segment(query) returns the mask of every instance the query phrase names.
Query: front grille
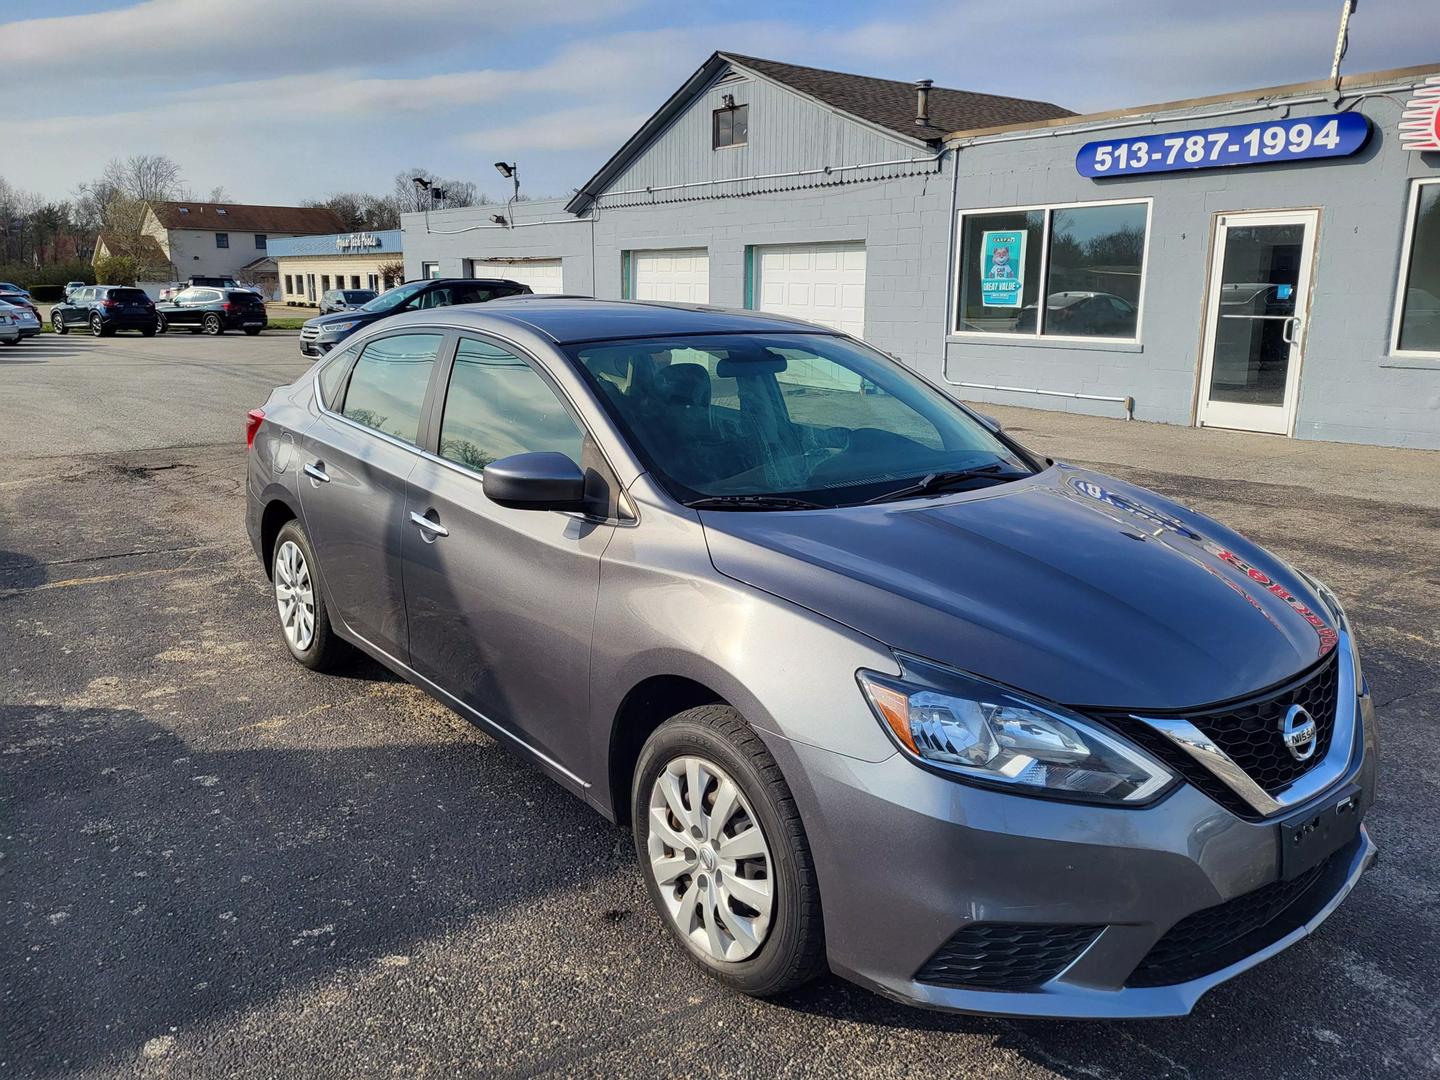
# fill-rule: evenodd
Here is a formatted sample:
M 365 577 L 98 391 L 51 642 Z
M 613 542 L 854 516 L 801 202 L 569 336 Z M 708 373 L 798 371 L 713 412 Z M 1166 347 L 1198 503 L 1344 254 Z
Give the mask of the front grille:
M 319 337 L 320 331 L 318 327 L 302 327 L 299 338 L 303 341 L 313 341 Z
M 1145 716 L 1184 718 L 1212 740 L 1269 795 L 1275 795 L 1326 758 L 1337 719 L 1339 665 L 1338 650 L 1289 683 L 1248 698 L 1196 711 L 1145 712 Z M 1129 715 L 1100 714 L 1206 794 L 1238 816 L 1256 818 L 1255 810 L 1205 767 L 1155 729 Z M 1315 752 L 1305 761 L 1296 760 L 1284 743 L 1280 728 L 1288 709 L 1296 703 L 1308 710 L 1317 728 Z
M 1132 987 L 1150 987 L 1180 984 L 1218 971 L 1282 938 L 1310 918 L 1333 891 L 1336 875 L 1351 856 L 1353 845 L 1348 845 L 1327 860 L 1291 880 L 1275 882 L 1221 904 L 1195 912 L 1178 922 L 1153 946 L 1125 983 Z
M 1062 925 L 974 923 L 957 932 L 916 972 L 915 981 L 944 987 L 1010 991 L 1032 990 L 1058 975 L 1084 951 L 1104 927 L 1097 925 Z

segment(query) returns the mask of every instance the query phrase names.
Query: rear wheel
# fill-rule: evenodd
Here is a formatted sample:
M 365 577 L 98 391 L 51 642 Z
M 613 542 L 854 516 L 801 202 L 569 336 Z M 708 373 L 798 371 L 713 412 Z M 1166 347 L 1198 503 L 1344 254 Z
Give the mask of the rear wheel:
M 69 328 L 59 312 L 52 312 L 51 319 L 52 328 L 57 335 L 63 335 L 68 334 Z
M 203 331 L 206 335 L 215 336 L 223 333 L 223 327 L 219 316 L 213 313 L 208 313 L 204 318 L 202 322 L 202 327 Z
M 634 839 L 649 893 L 667 927 L 694 962 L 720 981 L 748 995 L 769 996 L 796 988 L 824 970 L 824 940 L 818 886 L 805 832 L 790 791 L 769 751 L 734 708 L 711 704 L 683 712 L 667 721 L 650 736 L 641 752 L 632 792 Z
M 97 337 L 106 335 L 106 329 L 101 318 L 98 314 L 92 314 L 89 320 L 89 324 L 92 335 Z
M 333 633 L 314 569 L 316 565 L 312 548 L 304 529 L 297 520 L 292 519 L 282 527 L 276 539 L 271 566 L 272 587 L 283 639 L 292 656 L 301 664 L 314 670 L 329 670 L 346 658 L 350 648 Z

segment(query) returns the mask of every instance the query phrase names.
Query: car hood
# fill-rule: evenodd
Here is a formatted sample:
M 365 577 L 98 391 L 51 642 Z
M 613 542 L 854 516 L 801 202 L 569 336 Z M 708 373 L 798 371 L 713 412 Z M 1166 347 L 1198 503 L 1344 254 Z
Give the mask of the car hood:
M 701 513 L 713 563 L 720 573 L 814 610 L 906 653 L 918 655 L 1072 706 L 1160 710 L 1183 708 L 1239 697 L 1285 680 L 1329 652 L 1339 639 L 1333 617 L 1309 585 L 1282 561 L 1216 522 L 1137 486 L 1058 464 L 1035 476 L 1000 487 L 921 500 L 818 511 Z

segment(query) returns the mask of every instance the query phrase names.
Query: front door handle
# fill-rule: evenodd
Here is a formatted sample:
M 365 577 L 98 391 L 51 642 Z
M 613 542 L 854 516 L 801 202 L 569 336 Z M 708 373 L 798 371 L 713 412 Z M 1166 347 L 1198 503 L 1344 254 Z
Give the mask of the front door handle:
M 330 478 L 323 468 L 323 463 L 319 462 L 304 465 L 303 472 L 317 482 L 328 483 Z
M 411 521 L 420 528 L 430 539 L 448 536 L 448 529 L 437 522 L 423 515 L 412 511 L 410 515 Z

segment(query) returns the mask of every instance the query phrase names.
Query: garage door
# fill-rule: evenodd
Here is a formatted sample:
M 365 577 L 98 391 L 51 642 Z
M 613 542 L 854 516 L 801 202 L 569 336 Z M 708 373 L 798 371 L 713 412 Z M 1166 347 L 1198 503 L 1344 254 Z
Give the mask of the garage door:
M 629 296 L 634 299 L 672 301 L 694 303 L 709 303 L 708 277 L 709 265 L 707 248 L 651 251 L 634 251 L 630 253 L 630 283 Z
M 755 248 L 753 262 L 755 307 L 761 310 L 792 316 L 834 328 L 858 337 L 863 336 L 866 270 L 866 256 L 863 242 L 763 246 Z
M 550 259 L 502 260 L 471 260 L 472 275 L 479 278 L 494 277 L 505 278 L 528 285 L 536 294 L 554 294 L 564 292 L 562 259 Z

